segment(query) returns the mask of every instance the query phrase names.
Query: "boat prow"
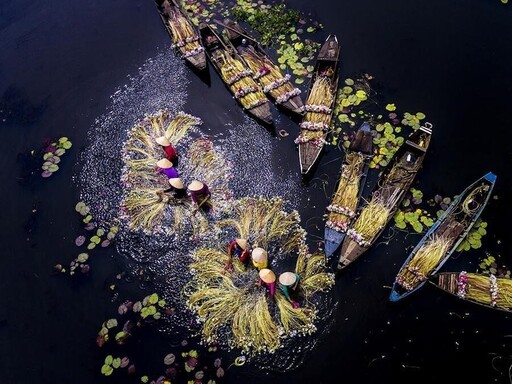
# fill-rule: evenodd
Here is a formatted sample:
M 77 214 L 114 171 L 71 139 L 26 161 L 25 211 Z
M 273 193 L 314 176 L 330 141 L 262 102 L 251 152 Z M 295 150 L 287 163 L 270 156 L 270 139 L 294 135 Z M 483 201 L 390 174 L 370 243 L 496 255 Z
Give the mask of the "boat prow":
M 247 110 L 247 112 L 254 116 L 256 118 L 267 124 L 271 125 L 273 123 L 273 119 L 270 108 L 269 103 L 265 103 L 263 104 L 258 106 Z
M 199 70 L 204 70 L 207 68 L 206 55 L 204 51 L 202 51 L 193 56 L 185 57 L 185 60 L 195 68 Z
M 324 243 L 325 253 L 328 258 L 333 255 L 339 247 L 343 241 L 346 235 L 346 232 L 340 232 L 328 227 L 325 227 L 324 238 Z
M 345 237 L 342 246 L 339 259 L 338 266 L 338 270 L 341 270 L 345 268 L 349 265 L 361 255 L 368 250 L 368 247 L 364 247 L 360 245 L 350 237 Z

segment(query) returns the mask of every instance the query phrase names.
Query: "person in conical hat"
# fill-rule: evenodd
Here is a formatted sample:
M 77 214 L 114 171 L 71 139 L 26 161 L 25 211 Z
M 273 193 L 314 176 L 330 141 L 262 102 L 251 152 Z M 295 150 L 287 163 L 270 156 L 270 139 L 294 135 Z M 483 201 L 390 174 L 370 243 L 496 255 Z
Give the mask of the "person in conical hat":
M 227 253 L 228 251 L 228 261 L 226 262 L 225 269 L 232 269 L 232 257 L 235 256 L 245 265 L 249 258 L 249 249 L 248 240 L 241 238 L 237 238 L 229 243 Z
M 292 304 L 294 308 L 298 307 L 298 303 L 293 300 L 291 296 L 295 296 L 298 292 L 298 285 L 300 281 L 300 275 L 296 273 L 292 272 L 285 272 L 279 275 L 279 285 L 284 294 L 288 301 Z
M 162 196 L 160 195 L 170 193 L 174 199 L 182 199 L 188 196 L 186 189 L 183 182 L 180 178 L 171 178 L 167 181 L 169 181 L 170 187 L 162 191 L 157 193 L 161 198 Z
M 163 159 L 161 159 L 156 163 L 157 167 L 157 172 L 165 174 L 169 179 L 172 178 L 176 178 L 180 177 L 178 172 L 174 167 L 173 163 L 164 157 Z
M 259 279 L 256 285 L 260 286 L 263 284 L 267 288 L 268 288 L 270 296 L 272 299 L 274 298 L 275 290 L 276 274 L 275 276 L 274 272 L 267 268 L 264 268 L 259 271 Z
M 259 270 L 264 269 L 262 268 L 267 268 L 268 264 L 268 255 L 267 251 L 262 248 L 258 247 L 257 247 L 253 249 L 251 256 L 253 265 Z
M 155 139 L 155 140 L 158 144 L 162 146 L 168 160 L 176 164 L 177 162 L 178 157 L 176 149 L 174 148 L 168 139 L 164 136 L 160 136 Z
M 192 199 L 195 204 L 199 207 L 205 203 L 210 197 L 211 193 L 206 183 L 197 180 L 193 180 L 188 186 L 189 191 Z

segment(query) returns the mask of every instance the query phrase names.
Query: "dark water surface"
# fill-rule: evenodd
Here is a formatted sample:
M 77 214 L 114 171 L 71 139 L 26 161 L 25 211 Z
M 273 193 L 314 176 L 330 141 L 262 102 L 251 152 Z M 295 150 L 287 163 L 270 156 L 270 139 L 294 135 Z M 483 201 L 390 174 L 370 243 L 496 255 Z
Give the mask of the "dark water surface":
M 101 323 L 116 313 L 108 286 L 127 264 L 111 247 L 96 251 L 90 279 L 79 283 L 51 275 L 51 267 L 58 262 L 67 263 L 77 254 L 74 240 L 81 227 L 73 206 L 80 198 L 77 177 L 82 168 L 80 153 L 87 148 L 90 128 L 111 106 L 111 96 L 139 73 L 146 60 L 168 52 L 170 43 L 152 1 L 104 1 L 72 2 L 63 0 L 23 2 L 4 0 L 0 3 L 0 113 L 2 182 L 0 188 L 3 198 L 0 269 L 0 380 L 1 384 L 127 382 L 101 376 L 99 372 L 104 354 L 94 344 Z M 444 265 L 446 270 L 474 269 L 485 250 L 502 256 L 510 267 L 511 170 L 510 107 L 512 100 L 512 8 L 495 0 L 444 1 L 289 1 L 291 6 L 310 13 L 325 26 L 324 34 L 335 32 L 342 45 L 341 77 L 353 76 L 365 71 L 375 76 L 386 102 L 393 102 L 403 110 L 424 112 L 434 127 L 433 141 L 415 185 L 427 195 L 455 195 L 489 170 L 499 175 L 493 199 L 482 216 L 489 224 L 482 250 L 464 253 Z M 349 268 L 336 282 L 335 293 L 338 303 L 329 332 L 324 332 L 302 366 L 293 372 L 263 374 L 250 367 L 228 370 L 224 382 L 313 383 L 342 382 L 351 383 L 448 382 L 509 383 L 507 370 L 511 362 L 510 315 L 467 304 L 427 286 L 400 304 L 388 303 L 389 287 L 407 254 L 404 249 L 420 240 L 419 235 L 397 236 L 387 245 L 380 243 Z M 325 190 L 330 196 L 342 156 L 332 147 L 325 152 L 309 186 L 301 187 L 294 139 L 299 127 L 283 114 L 277 120 L 276 129 L 285 128 L 291 135 L 285 139 L 273 138 L 277 151 L 272 173 L 286 177 L 295 175 L 299 210 L 312 245 L 323 232 L 322 214 L 327 203 L 321 180 L 330 181 Z M 211 68 L 211 87 L 187 69 L 188 96 L 183 110 L 200 117 L 213 135 L 246 120 Z M 75 146 L 63 156 L 59 171 L 48 180 L 36 179 L 31 185 L 20 185 L 17 155 L 40 145 L 43 138 L 67 135 Z M 142 352 L 150 362 L 168 341 L 154 336 Z M 144 296 L 137 284 L 126 284 L 123 289 L 137 297 Z M 160 374 L 161 365 L 155 364 L 154 378 Z

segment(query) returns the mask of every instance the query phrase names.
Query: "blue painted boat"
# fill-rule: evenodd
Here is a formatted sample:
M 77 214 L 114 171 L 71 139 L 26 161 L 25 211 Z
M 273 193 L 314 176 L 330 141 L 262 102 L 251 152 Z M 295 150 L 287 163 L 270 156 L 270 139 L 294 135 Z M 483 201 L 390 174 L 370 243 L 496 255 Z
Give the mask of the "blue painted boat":
M 396 302 L 408 296 L 423 286 L 433 274 L 437 273 L 467 235 L 477 221 L 488 202 L 496 181 L 496 175 L 489 172 L 466 188 L 451 204 L 443 214 L 426 233 L 407 258 L 397 275 L 389 297 L 390 301 Z M 418 262 L 425 264 L 428 254 L 424 254 L 419 251 L 425 249 L 425 247 L 442 238 L 447 242 L 447 250 L 433 266 L 428 265 L 420 270 Z
M 371 157 L 373 153 L 373 139 L 370 124 L 364 121 L 357 132 L 355 137 L 347 151 L 336 186 L 335 191 L 331 199 L 331 204 L 326 208 L 330 212 L 326 223 L 324 235 L 324 244 L 326 256 L 329 257 L 334 254 L 341 244 L 345 236 L 346 232 L 342 227 L 348 225 L 353 216 L 336 213 L 335 206 L 336 199 L 341 197 L 345 192 L 347 187 L 351 181 L 357 183 L 358 187 L 357 199 L 353 207 L 355 215 L 364 187 Z M 336 217 L 341 217 L 347 220 L 342 226 L 334 224 Z M 353 170 L 349 170 L 352 161 L 358 161 L 357 166 Z

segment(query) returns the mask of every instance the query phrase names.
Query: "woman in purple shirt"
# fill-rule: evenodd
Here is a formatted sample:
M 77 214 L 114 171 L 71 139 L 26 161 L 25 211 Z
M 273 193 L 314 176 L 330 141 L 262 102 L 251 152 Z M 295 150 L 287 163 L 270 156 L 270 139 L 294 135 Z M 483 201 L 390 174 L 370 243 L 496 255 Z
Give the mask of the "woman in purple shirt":
M 272 299 L 274 298 L 275 290 L 276 274 L 275 276 L 274 272 L 267 268 L 266 268 L 259 270 L 259 279 L 256 285 L 260 286 L 263 284 L 269 291 L 270 298 Z
M 203 207 L 206 209 L 209 209 L 207 201 L 210 199 L 211 193 L 207 185 L 197 180 L 194 180 L 189 184 L 188 189 L 193 202 L 197 205 L 198 208 Z
M 156 163 L 157 167 L 157 172 L 165 174 L 169 179 L 173 178 L 177 178 L 180 176 L 179 175 L 178 171 L 174 168 L 173 163 L 168 160 L 168 159 L 165 158 L 160 160 Z

